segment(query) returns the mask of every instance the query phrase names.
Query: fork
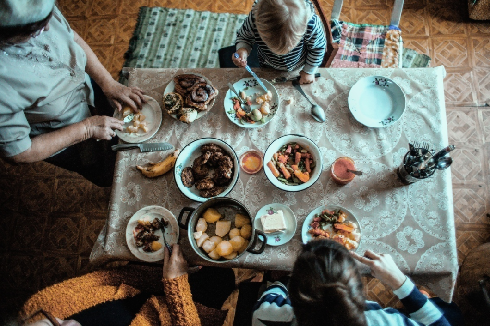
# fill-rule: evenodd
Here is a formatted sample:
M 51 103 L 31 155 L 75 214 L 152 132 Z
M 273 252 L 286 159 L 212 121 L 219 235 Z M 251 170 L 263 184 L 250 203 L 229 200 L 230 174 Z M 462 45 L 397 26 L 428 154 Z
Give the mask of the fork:
M 237 97 L 239 101 L 245 108 L 246 113 L 250 113 L 251 111 L 251 107 L 248 103 L 243 100 L 234 88 L 232 84 L 230 83 L 228 83 L 228 85 L 230 89 Z
M 160 223 L 162 231 L 163 238 L 165 246 L 169 251 L 170 256 L 172 253 L 172 249 L 170 245 L 168 243 L 165 238 L 165 223 L 163 221 L 163 217 L 160 221 Z

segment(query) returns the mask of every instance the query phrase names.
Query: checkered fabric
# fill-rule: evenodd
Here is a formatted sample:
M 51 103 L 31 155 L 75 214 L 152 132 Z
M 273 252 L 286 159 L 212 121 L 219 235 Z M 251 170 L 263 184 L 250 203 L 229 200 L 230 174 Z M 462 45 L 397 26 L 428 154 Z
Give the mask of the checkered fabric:
M 384 67 L 398 67 L 398 54 L 401 52 L 400 45 L 401 32 L 397 26 L 391 26 L 364 24 L 355 24 L 334 19 L 331 19 L 331 29 L 333 42 L 339 44 L 339 49 L 330 67 L 359 67 L 363 68 Z

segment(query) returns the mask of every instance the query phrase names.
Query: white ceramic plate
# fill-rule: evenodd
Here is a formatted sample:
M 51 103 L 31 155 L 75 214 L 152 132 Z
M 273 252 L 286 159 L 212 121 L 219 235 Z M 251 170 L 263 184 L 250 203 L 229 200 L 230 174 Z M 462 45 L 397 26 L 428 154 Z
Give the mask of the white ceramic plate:
M 196 109 L 197 113 L 197 117 L 196 120 L 207 114 L 208 112 L 213 106 L 216 100 L 216 96 L 208 105 L 208 109 L 204 111 L 200 111 Z M 164 91 L 164 95 L 171 92 L 174 92 L 175 88 L 175 83 L 173 79 L 172 77 L 172 79 L 166 87 Z M 214 87 L 211 82 L 208 78 L 200 74 L 196 73 L 191 73 L 191 74 L 199 76 L 205 79 L 207 83 L 208 84 Z M 170 116 L 175 119 L 178 120 L 177 115 L 175 114 L 171 114 Z M 185 97 L 184 100 L 185 102 Z
M 264 122 L 257 122 L 253 124 L 252 123 L 242 122 L 238 119 L 233 108 L 233 103 L 232 98 L 237 96 L 229 89 L 226 94 L 224 101 L 224 109 L 227 116 L 232 122 L 240 127 L 247 128 L 257 128 L 262 127 L 265 125 L 275 117 L 277 110 L 279 110 L 280 103 L 278 94 L 274 86 L 268 81 L 264 79 L 261 79 L 267 89 L 271 91 L 272 95 L 272 99 L 270 102 L 270 114 L 265 117 Z M 237 92 L 244 91 L 246 95 L 252 97 L 252 102 L 251 109 L 259 109 L 262 105 L 256 103 L 256 93 L 264 94 L 264 91 L 254 78 L 244 78 L 233 84 L 233 86 Z
M 314 239 L 308 232 L 311 228 L 310 224 L 316 214 L 320 214 L 323 210 L 327 209 L 333 211 L 340 210 L 344 211 L 347 215 L 347 221 L 356 223 L 358 226 L 357 232 L 361 233 L 361 237 L 359 243 L 359 245 L 362 240 L 362 236 L 361 227 L 359 222 L 353 213 L 343 207 L 335 205 L 328 205 L 324 206 L 320 206 L 314 209 L 305 219 L 302 228 L 301 232 L 302 242 L 305 244 Z
M 270 234 L 265 234 L 267 239 L 267 244 L 271 246 L 279 246 L 286 243 L 291 240 L 294 235 L 296 231 L 297 224 L 295 216 L 292 210 L 288 207 L 282 204 L 276 203 L 272 203 L 263 207 L 258 211 L 254 221 L 254 227 L 259 230 L 263 231 L 263 227 L 260 219 L 263 215 L 272 214 L 278 210 L 282 210 L 284 216 L 287 229 L 282 232 L 278 232 Z
M 210 198 L 200 197 L 199 191 L 195 186 L 189 187 L 185 187 L 181 179 L 181 173 L 185 167 L 191 167 L 196 158 L 202 155 L 201 146 L 205 144 L 215 144 L 221 146 L 228 152 L 234 163 L 234 172 L 232 178 L 232 180 L 224 192 L 223 192 L 216 197 L 224 197 L 232 190 L 238 180 L 240 168 L 237 155 L 236 154 L 232 147 L 222 140 L 214 138 L 202 138 L 194 141 L 185 146 L 177 158 L 174 171 L 174 177 L 179 190 L 188 198 L 195 201 L 204 202 Z
M 142 109 L 140 112 L 145 115 L 148 127 L 148 132 L 143 132 L 140 128 L 137 133 L 127 133 L 126 128 L 133 125 L 133 122 L 129 122 L 124 124 L 124 130 L 122 131 L 116 130 L 116 133 L 120 139 L 128 143 L 139 143 L 147 140 L 153 137 L 158 130 L 162 122 L 162 111 L 157 101 L 151 97 L 144 95 L 148 103 L 143 103 Z M 123 119 L 122 115 L 122 111 L 115 110 L 114 117 L 120 120 Z
M 308 188 L 316 182 L 320 176 L 322 171 L 322 157 L 319 149 L 315 143 L 308 138 L 301 135 L 291 134 L 289 135 L 285 135 L 273 141 L 264 153 L 263 164 L 264 172 L 271 183 L 278 188 L 283 190 L 295 192 L 296 191 L 300 191 Z M 284 145 L 293 142 L 297 143 L 301 146 L 309 151 L 313 155 L 313 159 L 316 165 L 312 173 L 308 182 L 295 186 L 286 185 L 278 180 L 272 173 L 266 164 L 272 159 L 273 154 L 279 150 Z
M 400 87 L 392 80 L 388 78 L 380 76 L 370 76 L 358 80 L 350 90 L 348 100 L 349 108 L 355 119 L 365 126 L 372 127 L 386 127 L 390 126 L 399 120 L 405 110 L 405 95 Z
M 153 205 L 155 206 L 148 206 L 137 211 L 129 220 L 126 230 L 126 241 L 131 253 L 139 259 L 149 262 L 159 261 L 164 259 L 164 251 L 165 245 L 161 230 L 157 230 L 154 234 L 160 237 L 158 241 L 162 244 L 162 248 L 154 252 L 146 252 L 141 248 L 136 247 L 134 236 L 133 232 L 137 225 L 138 220 L 153 221 L 154 218 L 163 218 L 169 223 L 165 229 L 165 238 L 170 246 L 178 242 L 179 236 L 179 229 L 176 218 L 174 216 L 170 211 L 160 206 Z

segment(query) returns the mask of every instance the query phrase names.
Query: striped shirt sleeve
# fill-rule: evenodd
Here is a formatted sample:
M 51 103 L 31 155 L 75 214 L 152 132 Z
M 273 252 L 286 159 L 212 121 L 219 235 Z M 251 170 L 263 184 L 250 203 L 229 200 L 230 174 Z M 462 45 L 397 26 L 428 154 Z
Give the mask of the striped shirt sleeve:
M 450 325 L 442 313 L 427 297 L 422 294 L 408 277 L 407 277 L 403 285 L 398 289 L 393 292 L 401 301 L 412 319 L 424 325 Z
M 307 49 L 307 54 L 305 67 L 303 69 L 306 73 L 310 74 L 314 74 L 322 62 L 325 54 L 326 44 L 326 39 L 323 27 L 321 22 L 318 16 L 314 14 L 308 25 L 307 32 L 305 38 Z
M 241 27 L 237 32 L 237 36 L 235 44 L 236 44 L 236 50 L 243 48 L 247 49 L 249 55 L 252 49 L 252 46 L 255 42 L 255 30 L 253 20 L 253 12 L 252 10 L 244 21 Z

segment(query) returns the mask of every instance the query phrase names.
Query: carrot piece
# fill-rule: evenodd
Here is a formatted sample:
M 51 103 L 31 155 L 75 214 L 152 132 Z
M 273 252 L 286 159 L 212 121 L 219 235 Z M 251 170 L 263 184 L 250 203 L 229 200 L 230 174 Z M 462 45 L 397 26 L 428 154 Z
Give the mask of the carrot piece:
M 238 108 L 236 114 L 240 117 L 242 117 L 246 116 L 246 113 L 243 109 L 239 108 Z
M 267 165 L 271 171 L 272 174 L 276 177 L 277 177 L 281 174 L 279 172 L 272 161 L 269 161 L 267 164 Z
M 279 155 L 277 152 L 273 154 L 273 158 L 276 160 L 277 160 Z
M 295 165 L 298 165 L 301 159 L 301 152 L 295 152 Z
M 299 170 L 299 169 L 298 165 L 291 165 L 291 168 L 294 170 Z
M 300 181 L 305 182 L 309 181 L 310 177 L 308 172 L 306 172 L 302 173 L 300 170 L 296 169 L 294 169 L 294 173 L 295 175 Z
M 334 226 L 334 228 L 339 230 L 343 230 L 350 233 L 351 232 L 354 230 L 354 227 L 346 225 L 347 224 L 339 223 L 335 223 Z
M 279 167 L 281 171 L 285 178 L 286 179 L 290 179 L 291 175 L 283 163 L 279 163 Z
M 306 158 L 305 161 L 305 167 L 308 173 L 311 173 L 310 163 L 310 159 L 308 158 Z
M 279 155 L 277 160 L 279 161 L 277 162 L 286 163 L 287 163 L 288 157 L 284 155 Z

